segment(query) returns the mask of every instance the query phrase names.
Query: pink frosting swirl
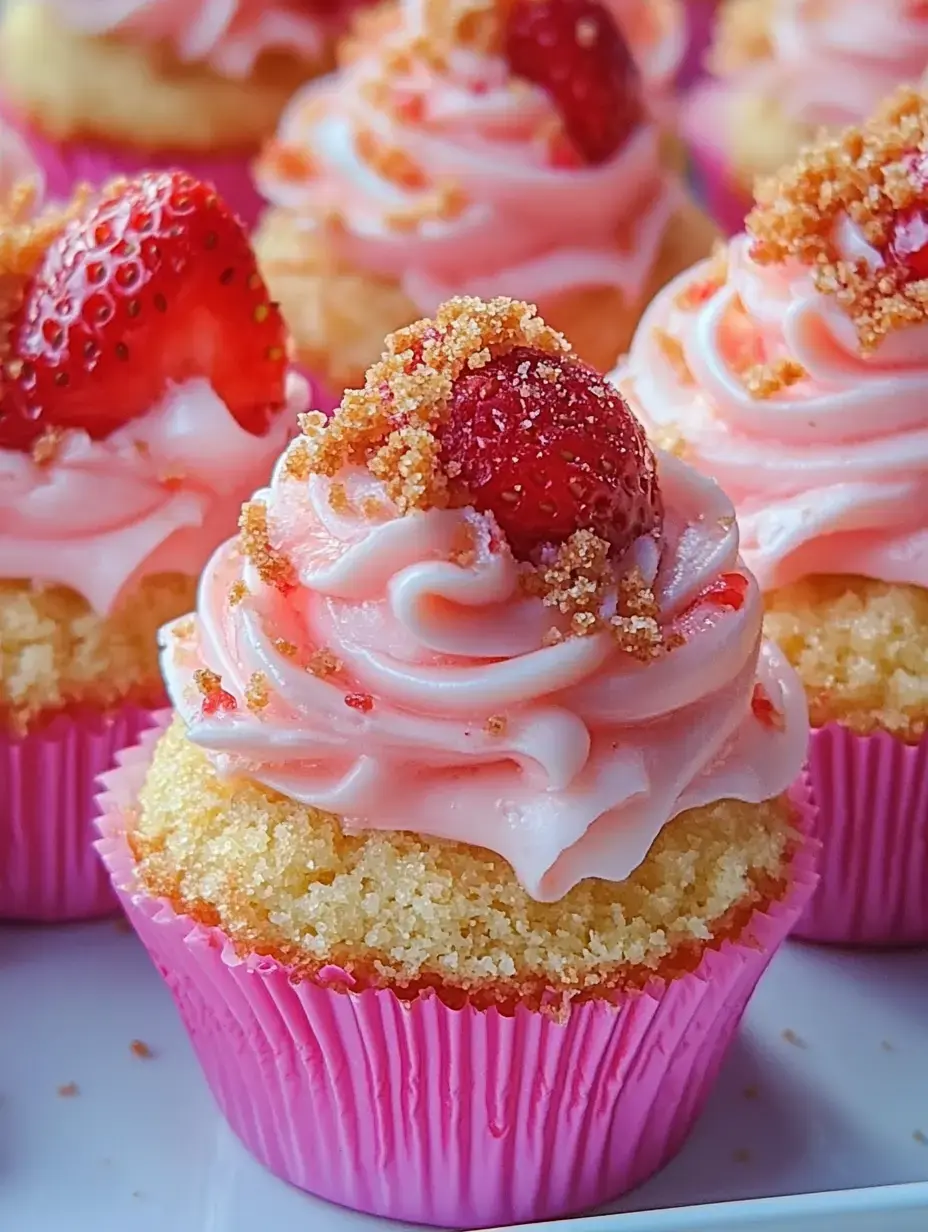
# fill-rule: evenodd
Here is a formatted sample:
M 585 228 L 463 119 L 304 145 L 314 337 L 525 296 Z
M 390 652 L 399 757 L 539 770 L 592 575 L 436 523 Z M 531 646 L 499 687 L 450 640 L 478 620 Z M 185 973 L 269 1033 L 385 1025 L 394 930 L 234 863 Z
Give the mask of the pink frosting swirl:
M 765 589 L 778 587 L 808 575 L 838 571 L 928 587 L 928 533 L 924 512 L 928 504 L 928 326 L 910 327 L 890 335 L 873 355 L 861 356 L 853 326 L 834 298 L 817 292 L 808 269 L 796 263 L 761 267 L 751 259 L 747 236 L 731 241 L 726 283 L 695 308 L 680 307 L 680 293 L 711 278 L 709 263 L 701 263 L 669 285 L 656 298 L 641 321 L 628 358 L 612 376 L 649 430 L 679 432 L 686 442 L 688 459 L 724 486 L 737 508 L 744 559 Z M 773 364 L 784 358 L 799 362 L 806 376 L 765 399 L 752 396 L 737 373 L 748 363 Z M 838 227 L 841 256 L 858 256 L 876 266 L 882 258 L 846 220 Z M 664 352 L 666 334 L 681 347 L 689 377 Z
M 814 126 L 842 126 L 858 122 L 872 111 L 899 84 L 918 80 L 928 63 L 928 8 L 911 0 L 773 0 L 771 22 L 772 56 L 751 63 L 734 74 L 735 89 L 775 98 L 795 120 Z
M 349 0 L 334 4 L 321 0 L 318 5 L 304 0 L 46 0 L 69 27 L 94 36 L 113 33 L 140 40 L 169 42 L 183 61 L 207 62 L 220 74 L 233 78 L 247 78 L 261 55 L 272 50 L 291 51 L 310 60 L 319 55 L 325 43 L 341 25 L 354 4 Z
M 674 650 L 645 664 L 629 657 L 606 632 L 549 644 L 552 610 L 520 590 L 518 568 L 490 518 L 465 508 L 400 516 L 367 470 L 351 469 L 337 476 L 349 500 L 332 505 L 332 479 L 295 479 L 283 462 L 258 500 L 266 506 L 270 541 L 291 560 L 297 583 L 286 593 L 266 585 L 232 542 L 219 550 L 202 576 L 196 616 L 162 631 L 162 668 L 173 700 L 186 720 L 190 740 L 206 749 L 221 774 L 245 774 L 290 797 L 340 815 L 346 829 L 411 830 L 489 848 L 508 860 L 531 895 L 554 901 L 587 876 L 621 881 L 641 862 L 666 821 L 684 810 L 726 797 L 760 802 L 786 789 L 800 769 L 809 733 L 799 681 L 776 650 L 761 642 L 761 601 L 754 579 L 745 579 L 746 598 L 739 610 L 718 605 L 706 591 L 726 572 L 741 570 L 732 506 L 716 485 L 667 455 L 659 460 L 667 516 L 662 544 L 647 536 L 631 550 L 659 600 L 662 624 L 682 637 Z M 218 673 L 238 708 L 206 714 L 192 676 L 204 666 Z M 779 728 L 754 717 L 751 700 L 759 683 L 784 719 Z M 323 647 L 339 660 L 333 675 L 319 677 L 305 667 Z M 267 704 L 257 710 L 242 703 L 257 672 L 267 685 Z M 241 581 L 248 592 L 230 603 L 230 587 Z
M 82 595 L 97 612 L 107 614 L 126 587 L 145 576 L 169 571 L 196 576 L 235 520 L 241 502 L 268 473 L 286 438 L 296 412 L 308 409 L 308 389 L 303 379 L 293 376 L 288 389 L 290 409 L 262 439 L 241 428 L 207 382 L 194 380 L 170 389 L 158 407 L 98 442 L 81 430 L 67 431 L 51 462 L 39 464 L 27 453 L 0 449 L 0 578 L 23 578 L 70 587 Z
M 642 125 L 608 163 L 594 167 L 553 166 L 545 134 L 557 125 L 557 115 L 545 92 L 513 79 L 503 58 L 460 48 L 442 68 L 416 57 L 407 74 L 396 70 L 396 53 L 422 25 L 424 0 L 402 0 L 396 27 L 329 79 L 309 84 L 297 95 L 282 119 L 278 139 L 257 170 L 258 185 L 270 202 L 294 212 L 311 231 L 335 214 L 339 222 L 328 237 L 351 265 L 398 280 L 407 295 L 426 316 L 452 294 L 499 295 L 544 302 L 554 295 L 586 286 L 618 286 L 632 299 L 643 291 L 668 223 L 679 203 L 679 188 L 668 182 L 661 166 L 657 126 Z M 283 150 L 306 156 L 307 176 L 291 175 L 296 159 L 276 157 Z M 396 100 L 411 100 L 409 111 L 381 102 L 385 79 Z M 401 155 L 406 173 L 393 174 Z M 370 145 L 391 155 L 380 160 Z

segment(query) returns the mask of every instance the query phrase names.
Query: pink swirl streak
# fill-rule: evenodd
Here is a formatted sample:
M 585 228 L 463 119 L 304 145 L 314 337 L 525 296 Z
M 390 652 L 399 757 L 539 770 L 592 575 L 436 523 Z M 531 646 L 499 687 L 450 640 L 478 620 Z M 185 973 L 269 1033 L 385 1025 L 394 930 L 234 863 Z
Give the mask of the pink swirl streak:
M 0 578 L 22 578 L 69 587 L 81 594 L 98 613 L 107 614 L 130 583 L 164 571 L 195 576 L 234 523 L 241 503 L 266 476 L 286 440 L 296 412 L 308 409 L 308 387 L 302 378 L 292 377 L 288 388 L 289 411 L 260 439 L 242 429 L 206 381 L 192 381 L 169 390 L 161 404 L 102 441 L 92 441 L 84 431 L 68 430 L 50 463 L 39 464 L 27 453 L 0 449 Z
M 667 180 L 660 161 L 660 135 L 655 125 L 642 125 L 608 163 L 595 167 L 554 167 L 539 133 L 557 119 L 551 103 L 542 91 L 512 79 L 503 59 L 460 49 L 442 69 L 420 58 L 405 77 L 386 67 L 422 22 L 421 0 L 403 0 L 400 25 L 331 78 L 307 85 L 294 99 L 281 121 L 276 148 L 310 155 L 313 170 L 307 179 L 291 179 L 272 156 L 262 160 L 257 169 L 258 186 L 270 202 L 299 216 L 309 232 L 326 225 L 322 219 L 334 212 L 340 221 L 327 238 L 351 265 L 397 280 L 422 314 L 429 314 L 452 294 L 502 295 L 542 302 L 557 294 L 587 286 L 618 286 L 632 299 L 642 292 L 682 190 Z M 399 151 L 428 177 L 424 186 L 404 187 L 359 155 L 358 134 L 372 134 L 383 146 Z M 392 223 L 396 213 L 413 209 L 442 183 L 454 183 L 466 202 L 458 215 L 431 218 L 409 229 Z M 379 83 L 386 77 L 398 91 L 421 99 L 424 111 L 408 120 L 373 100 Z
M 261 54 L 272 50 L 289 51 L 309 59 L 316 58 L 356 5 L 350 0 L 335 4 L 322 1 L 317 5 L 307 0 L 47 0 L 68 27 L 94 36 L 113 33 L 145 41 L 171 43 L 180 59 L 191 62 L 208 62 L 218 73 L 233 78 L 248 78 Z
M 789 0 L 773 0 L 771 23 L 772 56 L 747 65 L 732 76 L 733 90 L 775 98 L 795 120 L 813 126 L 843 126 L 862 121 L 897 85 L 918 80 L 928 64 L 928 10 L 916 0 Z
M 667 513 L 664 544 L 640 540 L 636 556 L 653 583 L 665 625 L 684 639 L 676 649 L 646 665 L 632 659 L 605 632 L 548 645 L 544 637 L 557 617 L 519 589 L 519 569 L 489 518 L 469 508 L 398 516 L 376 480 L 357 468 L 339 476 L 351 504 L 346 514 L 332 510 L 330 481 L 317 476 L 300 482 L 279 465 L 270 488 L 255 498 L 266 503 L 271 540 L 291 561 L 299 582 L 287 595 L 265 585 L 231 543 L 217 552 L 201 580 L 196 621 L 169 626 L 162 634 L 162 670 L 192 741 L 206 749 L 221 774 L 243 774 L 306 804 L 337 813 L 348 830 L 410 830 L 489 848 L 506 858 L 533 897 L 554 901 L 587 876 L 621 881 L 641 862 L 666 821 L 687 809 L 728 796 L 759 802 L 784 791 L 799 771 L 809 731 L 799 681 L 774 649 L 761 643 L 761 601 L 753 579 L 741 610 L 726 610 L 705 599 L 705 590 L 722 573 L 741 569 L 731 506 L 717 487 L 670 457 L 661 458 L 661 475 Z M 207 665 L 239 703 L 236 710 L 206 715 L 192 677 Z M 752 694 L 759 681 L 785 719 L 777 731 L 752 716 Z M 254 673 L 262 673 L 269 686 L 269 705 L 253 711 L 241 704 Z M 321 647 L 338 657 L 336 674 L 320 678 L 304 666 Z M 361 692 L 372 701 L 368 712 L 352 709 L 345 698 Z M 243 580 L 247 597 L 230 605 L 229 588 Z M 381 515 L 359 513 L 364 497 L 380 502 Z M 461 540 L 472 543 L 471 559 L 460 559 Z
M 761 267 L 752 261 L 746 236 L 731 241 L 727 283 L 695 310 L 678 306 L 680 291 L 706 281 L 710 266 L 699 264 L 661 291 L 641 321 L 627 360 L 612 376 L 648 428 L 681 432 L 689 460 L 720 483 L 732 498 L 738 514 L 744 559 L 765 590 L 779 587 L 811 574 L 841 571 L 893 582 L 928 586 L 928 534 L 924 512 L 928 504 L 928 326 L 911 327 L 891 335 L 874 355 L 861 356 L 851 322 L 833 299 L 816 292 L 808 269 L 797 265 Z M 801 363 L 807 377 L 767 398 L 752 397 L 737 373 L 747 357 L 762 364 L 788 357 Z M 847 223 L 842 225 L 842 251 L 877 263 L 880 258 Z M 661 349 L 662 331 L 680 344 L 693 382 L 683 379 Z

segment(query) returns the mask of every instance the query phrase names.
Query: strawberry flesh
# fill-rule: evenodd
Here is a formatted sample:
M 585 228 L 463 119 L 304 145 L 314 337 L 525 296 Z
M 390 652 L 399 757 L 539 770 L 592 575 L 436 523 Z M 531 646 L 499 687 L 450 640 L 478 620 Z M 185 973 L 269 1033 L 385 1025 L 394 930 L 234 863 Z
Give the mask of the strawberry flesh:
M 577 530 L 588 529 L 607 541 L 619 555 L 639 537 L 661 528 L 663 509 L 654 458 L 643 429 L 617 391 L 595 371 L 573 358 L 560 358 L 530 347 L 519 347 L 456 379 L 447 416 L 437 428 L 444 466 L 457 486 L 457 498 L 481 511 L 493 513 L 517 558 L 529 559 L 539 546 L 564 542 Z
M 278 307 L 271 302 L 243 227 L 211 187 L 179 171 L 146 174 L 97 203 L 86 217 L 71 223 L 46 252 L 26 288 L 21 307 L 12 321 L 0 402 L 0 447 L 27 449 L 48 429 L 81 428 L 98 440 L 153 409 L 170 384 L 200 377 L 208 381 L 241 426 L 260 436 L 285 403 L 286 333 Z
M 544 89 L 558 110 L 568 138 L 584 163 L 594 166 L 605 162 L 619 151 L 643 119 L 644 107 L 639 73 L 628 46 L 611 12 L 597 0 L 514 0 L 505 33 L 505 55 L 514 74 Z M 558 165 L 566 165 L 561 154 Z

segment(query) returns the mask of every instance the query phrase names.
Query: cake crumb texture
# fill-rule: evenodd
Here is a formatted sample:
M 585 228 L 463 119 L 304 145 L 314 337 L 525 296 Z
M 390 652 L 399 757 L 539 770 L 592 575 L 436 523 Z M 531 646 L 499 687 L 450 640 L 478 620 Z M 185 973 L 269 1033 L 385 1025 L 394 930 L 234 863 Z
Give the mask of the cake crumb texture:
M 143 148 L 209 152 L 252 151 L 275 129 L 279 115 L 297 87 L 323 65 L 308 65 L 285 53 L 264 56 L 247 82 L 221 77 L 206 65 L 179 63 L 166 46 L 112 37 L 96 37 L 69 30 L 45 4 L 20 1 L 7 5 L 0 42 L 0 69 L 7 101 L 45 135 L 57 140 L 99 140 Z
M 33 727 L 65 708 L 85 705 L 104 710 L 131 700 L 143 705 L 157 705 L 164 696 L 158 666 L 157 631 L 161 625 L 193 608 L 197 583 L 193 578 L 170 574 L 145 578 L 107 618 L 94 612 L 83 597 L 64 587 L 0 580 L 0 715 L 15 731 Z
M 794 836 L 790 806 L 779 800 L 756 806 L 724 801 L 687 812 L 667 825 L 641 866 L 622 884 L 587 879 L 556 903 L 538 903 L 525 892 L 505 860 L 485 850 L 407 833 L 374 832 L 346 835 L 335 818 L 299 804 L 246 779 L 220 780 L 204 752 L 190 743 L 178 719 L 158 742 L 130 836 L 141 881 L 151 894 L 170 898 L 177 909 L 211 925 L 220 925 L 242 953 L 270 954 L 310 979 L 329 964 L 348 971 L 358 986 L 388 986 L 410 999 L 426 987 L 437 987 L 444 1000 L 469 997 L 474 1004 L 539 1003 L 548 990 L 567 998 L 601 995 L 613 987 L 641 985 L 654 973 L 669 975 L 697 966 L 705 947 L 737 932 L 750 910 L 783 893 Z
M 917 586 L 895 585 L 854 576 L 814 576 L 768 595 L 765 633 L 779 644 L 803 680 L 808 697 L 813 727 L 837 720 L 862 736 L 881 730 L 913 744 L 924 736 L 928 717 L 928 591 Z

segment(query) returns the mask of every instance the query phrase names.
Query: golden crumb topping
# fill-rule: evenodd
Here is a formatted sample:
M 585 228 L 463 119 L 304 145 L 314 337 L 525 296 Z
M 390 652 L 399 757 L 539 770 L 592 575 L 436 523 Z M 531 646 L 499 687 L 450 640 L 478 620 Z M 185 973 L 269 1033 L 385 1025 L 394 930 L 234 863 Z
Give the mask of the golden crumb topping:
M 543 322 L 529 304 L 504 298 L 485 301 L 463 296 L 440 306 L 434 320 L 423 319 L 387 337 L 383 357 L 369 369 L 363 389 L 347 391 L 336 413 L 322 430 L 314 423 L 299 452 L 309 471 L 332 477 L 346 465 L 365 465 L 383 484 L 400 512 L 447 507 L 449 500 L 448 477 L 440 465 L 440 449 L 434 430 L 449 402 L 455 380 L 465 371 L 479 369 L 493 358 L 520 346 L 535 347 L 558 357 L 571 353 L 567 341 Z
M 285 592 L 294 586 L 294 573 L 292 565 L 286 557 L 270 544 L 266 507 L 261 501 L 249 501 L 243 505 L 239 520 L 239 546 L 243 556 L 254 565 L 262 582 Z
M 854 323 L 862 353 L 872 352 L 890 332 L 928 320 L 928 278 L 921 276 L 928 267 L 924 248 L 911 245 L 903 233 L 915 210 L 920 217 L 928 199 L 928 96 L 908 86 L 896 92 L 867 123 L 807 149 L 795 164 L 757 185 L 757 203 L 746 224 L 753 241 L 751 255 L 760 264 L 778 264 L 793 259 L 811 268 L 817 290 L 836 299 Z M 877 263 L 841 250 L 841 223 L 846 218 L 883 258 Z

